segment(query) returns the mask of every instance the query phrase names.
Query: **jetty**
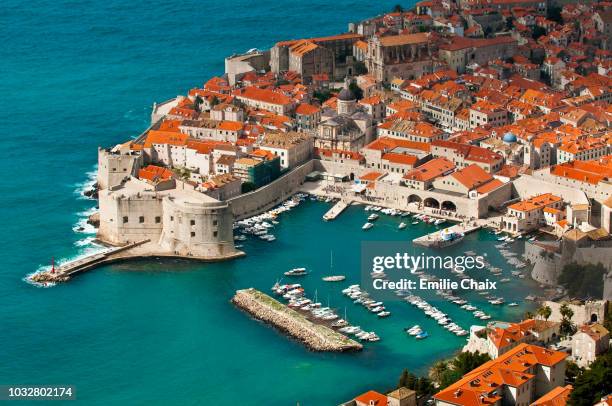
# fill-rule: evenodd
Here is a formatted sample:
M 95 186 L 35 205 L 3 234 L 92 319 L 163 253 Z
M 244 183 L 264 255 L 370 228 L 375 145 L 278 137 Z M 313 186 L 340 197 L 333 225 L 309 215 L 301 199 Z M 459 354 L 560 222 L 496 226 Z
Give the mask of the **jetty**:
M 238 307 L 258 319 L 270 324 L 306 345 L 310 349 L 314 351 L 342 352 L 363 350 L 363 345 L 341 334 L 326 326 L 314 323 L 301 314 L 263 293 L 253 288 L 237 291 L 231 301 Z
M 327 221 L 332 220 L 334 219 L 344 211 L 351 203 L 350 201 L 348 202 L 341 199 L 327 212 L 323 215 L 323 219 Z
M 449 232 L 466 235 L 479 229 L 483 226 L 475 222 L 473 223 L 462 223 L 454 225 L 444 229 Z M 436 231 L 414 239 L 413 242 L 414 244 L 423 246 L 430 247 L 434 245 L 442 239 L 441 235 L 440 230 L 436 230 Z
M 30 278 L 33 282 L 39 283 L 52 282 L 50 283 L 60 282 L 64 282 L 70 279 L 74 275 L 86 271 L 104 264 L 113 262 L 125 258 L 121 254 L 131 249 L 151 241 L 147 239 L 117 247 L 112 247 L 105 250 L 93 253 L 62 264 L 56 267 L 53 265 L 51 269 L 33 274 Z

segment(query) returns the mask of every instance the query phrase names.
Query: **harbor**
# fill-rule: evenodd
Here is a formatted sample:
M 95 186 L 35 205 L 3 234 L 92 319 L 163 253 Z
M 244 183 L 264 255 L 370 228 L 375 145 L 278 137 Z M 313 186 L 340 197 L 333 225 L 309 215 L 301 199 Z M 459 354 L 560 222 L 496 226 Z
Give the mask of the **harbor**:
M 294 391 L 307 394 L 314 381 L 310 376 L 316 371 L 318 386 L 322 380 L 331 384 L 322 388 L 326 399 L 344 400 L 359 386 L 386 385 L 405 367 L 422 374 L 435 359 L 450 355 L 465 344 L 466 337 L 457 335 L 399 296 L 394 300 L 380 299 L 372 289 L 362 284 L 359 253 L 362 239 L 385 241 L 409 241 L 444 228 L 451 223 L 436 224 L 403 211 L 378 210 L 359 204 L 351 204 L 332 222 L 321 219 L 336 203 L 332 198 L 301 194 L 253 218 L 241 220 L 234 231 L 240 249 L 247 254 L 243 260 L 209 263 L 173 258 L 157 258 L 144 261 L 116 262 L 99 266 L 95 272 L 83 272 L 73 283 L 59 284 L 48 293 L 69 297 L 73 317 L 87 320 L 91 314 L 108 305 L 127 307 L 126 312 L 135 316 L 134 323 L 141 324 L 154 317 L 164 328 L 154 337 L 142 336 L 140 346 L 147 351 L 159 351 L 159 340 L 180 347 L 178 358 L 166 359 L 169 368 L 190 375 L 183 362 L 197 353 L 216 363 L 229 359 L 267 369 L 278 380 L 290 380 Z M 363 350 L 339 355 L 334 351 L 310 351 L 301 340 L 288 337 L 286 331 L 253 320 L 229 302 L 237 291 L 249 286 L 267 294 L 291 310 L 288 299 L 274 294 L 269 288 L 277 281 L 281 284 L 300 284 L 304 291 L 303 297 L 332 310 L 339 318 L 332 320 L 317 319 L 300 309 L 296 312 L 334 330 L 361 345 Z M 462 255 L 466 250 L 486 254 L 492 265 L 503 270 L 495 279 L 511 278 L 487 299 L 473 292 L 461 294 L 459 300 L 464 300 L 495 320 L 518 320 L 524 311 L 536 305 L 523 299 L 528 295 L 537 296 L 537 286 L 529 278 L 519 279 L 513 276 L 506 260 L 495 247 L 498 236 L 485 230 L 478 230 L 467 235 L 462 242 L 444 250 L 444 255 Z M 445 315 L 463 329 L 487 323 L 462 306 L 432 292 L 420 297 Z M 340 331 L 341 327 L 331 327 L 338 319 L 345 319 L 351 327 L 358 327 L 365 333 L 374 332 L 381 340 L 374 342 L 360 339 L 352 329 Z M 370 296 L 357 303 L 342 291 L 359 284 Z M 211 377 L 211 391 L 225 390 L 227 377 Z M 96 343 L 104 353 L 116 354 L 114 340 Z M 517 307 L 490 304 L 493 295 L 504 297 L 506 303 L 521 303 Z M 338 393 L 337 379 L 350 379 L 355 385 Z M 424 338 L 417 338 L 405 331 L 416 325 L 428 335 Z M 373 213 L 378 215 L 371 230 L 361 231 L 362 226 Z M 511 252 L 516 251 L 521 239 L 503 246 Z M 479 280 L 490 275 L 487 271 L 469 276 Z M 330 282 L 323 280 L 329 276 L 344 276 L 343 280 Z M 186 336 L 176 337 L 176 328 L 187 331 Z M 264 234 L 274 235 L 274 242 L 260 238 Z M 92 362 L 105 362 L 102 356 Z M 284 275 L 294 269 L 295 276 Z M 93 326 L 88 335 L 97 334 Z M 131 295 L 124 298 L 123 289 Z M 377 315 L 388 311 L 387 317 Z M 267 383 L 255 378 L 258 384 Z

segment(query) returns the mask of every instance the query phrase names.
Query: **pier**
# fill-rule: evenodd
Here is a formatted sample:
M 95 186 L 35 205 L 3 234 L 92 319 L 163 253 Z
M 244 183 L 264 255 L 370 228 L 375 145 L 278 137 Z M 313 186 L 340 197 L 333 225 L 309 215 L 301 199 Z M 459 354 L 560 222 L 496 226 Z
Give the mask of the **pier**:
M 310 349 L 314 351 L 342 352 L 363 350 L 363 345 L 337 332 L 326 326 L 314 323 L 298 312 L 293 310 L 269 296 L 252 288 L 237 291 L 231 301 L 238 307 L 258 319 L 270 324 L 294 338 L 302 342 Z
M 327 212 L 323 215 L 323 219 L 327 221 L 332 220 L 334 219 L 344 211 L 351 203 L 351 201 L 347 202 L 342 199 L 341 199 Z
M 141 241 L 135 242 L 119 247 L 112 247 L 100 252 L 96 252 L 86 256 L 78 258 L 72 261 L 67 262 L 56 267 L 54 265 L 51 270 L 40 272 L 33 275 L 29 278 L 34 282 L 40 283 L 49 282 L 63 282 L 68 280 L 74 275 L 91 269 L 98 266 L 124 258 L 121 254 L 131 249 L 151 241 L 147 239 Z
M 417 238 L 413 240 L 414 244 L 423 246 L 428 247 L 433 247 L 437 243 L 441 241 L 440 230 L 436 230 L 436 231 Z M 454 225 L 444 229 L 451 232 L 456 233 L 460 233 L 466 235 L 472 232 L 479 230 L 482 226 L 476 222 L 470 223 L 462 223 Z

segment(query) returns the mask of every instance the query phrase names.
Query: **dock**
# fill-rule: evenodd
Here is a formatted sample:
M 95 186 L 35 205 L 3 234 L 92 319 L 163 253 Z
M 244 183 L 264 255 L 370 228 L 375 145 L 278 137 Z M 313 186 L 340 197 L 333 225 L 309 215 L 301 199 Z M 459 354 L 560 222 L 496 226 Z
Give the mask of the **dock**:
M 413 244 L 427 247 L 435 247 L 437 243 L 441 242 L 440 230 L 436 231 L 417 238 L 413 240 Z M 475 222 L 470 224 L 468 223 L 460 223 L 444 229 L 454 233 L 460 233 L 466 235 L 480 229 L 483 226 Z
M 31 276 L 31 280 L 38 283 L 51 282 L 63 282 L 68 280 L 74 275 L 88 270 L 101 265 L 105 263 L 109 263 L 119 258 L 121 253 L 151 241 L 147 239 L 117 247 L 112 247 L 102 251 L 93 253 L 62 264 L 49 270 L 37 273 Z
M 265 322 L 286 333 L 297 340 L 302 342 L 310 349 L 314 351 L 345 352 L 363 350 L 363 345 L 324 325 L 314 323 L 301 314 L 267 295 L 253 288 L 237 290 L 231 301 L 238 307 L 256 318 Z
M 323 215 L 323 219 L 327 221 L 332 220 L 333 220 L 343 212 L 351 203 L 351 201 L 347 202 L 341 199 L 327 212 Z

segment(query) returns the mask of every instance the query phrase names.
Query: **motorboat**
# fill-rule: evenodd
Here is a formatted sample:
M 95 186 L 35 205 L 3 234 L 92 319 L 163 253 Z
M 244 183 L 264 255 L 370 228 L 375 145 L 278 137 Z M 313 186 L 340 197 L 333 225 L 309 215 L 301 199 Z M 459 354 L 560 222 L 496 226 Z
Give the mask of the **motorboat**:
M 330 275 L 332 276 L 327 276 L 322 278 L 323 281 L 330 282 L 336 282 L 345 280 L 347 278 L 343 275 Z
M 401 222 L 398 227 L 398 229 L 405 229 L 407 226 L 407 224 L 403 222 Z
M 379 215 L 375 213 L 373 213 L 368 216 L 368 221 L 374 221 L 378 219 L 379 217 Z
M 425 331 L 423 331 L 417 335 L 416 336 L 415 338 L 419 340 L 427 338 L 429 336 L 427 332 Z
M 290 270 L 285 272 L 284 273 L 285 276 L 302 276 L 307 274 L 307 272 L 306 268 L 294 268 Z
M 373 227 L 374 224 L 369 222 L 367 222 L 362 226 L 362 230 L 367 230 Z

